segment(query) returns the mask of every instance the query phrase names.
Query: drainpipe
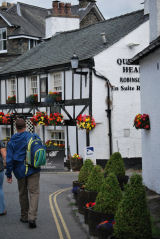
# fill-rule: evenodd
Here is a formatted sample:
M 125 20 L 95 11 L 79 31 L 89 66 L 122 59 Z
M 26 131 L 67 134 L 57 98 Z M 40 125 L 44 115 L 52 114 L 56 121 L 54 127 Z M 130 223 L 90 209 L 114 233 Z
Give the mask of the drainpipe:
M 113 152 L 112 147 L 112 131 L 111 118 L 111 114 L 110 99 L 110 88 L 112 87 L 110 82 L 105 76 L 101 75 L 98 73 L 97 72 L 95 69 L 93 69 L 94 75 L 98 78 L 105 80 L 107 84 L 107 109 L 106 109 L 108 121 L 108 130 L 109 142 L 109 146 L 110 156 L 111 156 Z

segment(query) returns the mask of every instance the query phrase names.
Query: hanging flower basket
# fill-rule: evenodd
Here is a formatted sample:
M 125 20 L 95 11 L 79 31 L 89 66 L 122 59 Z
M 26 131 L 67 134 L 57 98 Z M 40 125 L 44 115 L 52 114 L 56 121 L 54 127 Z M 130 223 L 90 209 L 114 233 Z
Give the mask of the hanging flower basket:
M 63 118 L 64 116 L 62 114 L 58 113 L 51 113 L 49 119 L 49 125 L 54 125 L 54 126 L 58 125 L 62 125 L 63 123 Z
M 47 140 L 45 144 L 47 148 L 48 149 L 61 150 L 63 150 L 65 148 L 65 144 L 56 143 L 54 140 Z
M 33 104 L 39 103 L 38 102 L 38 94 L 31 94 L 33 95 L 29 95 L 26 99 L 26 103 Z
M 57 102 L 62 100 L 62 93 L 60 92 L 48 92 L 50 93 L 46 96 L 45 101 L 47 103 L 52 103 Z
M 88 115 L 79 115 L 77 118 L 77 124 L 78 128 L 83 129 L 89 130 L 89 131 L 95 128 L 96 124 L 94 118 L 92 116 Z
M 0 122 L 2 125 L 3 121 L 4 113 L 2 112 L 0 112 Z
M 8 99 L 6 100 L 6 104 L 15 104 L 16 102 L 16 95 L 12 96 L 8 96 Z
M 5 125 L 11 124 L 11 114 L 7 114 L 3 116 L 2 119 L 2 124 L 6 124 Z
M 33 125 L 37 126 L 38 125 L 43 125 L 47 126 L 49 124 L 48 115 L 44 112 L 36 112 L 36 114 L 30 119 L 33 124 Z
M 134 120 L 134 124 L 133 126 L 137 129 L 144 129 L 149 130 L 150 128 L 150 124 L 149 115 L 147 114 L 137 114 Z

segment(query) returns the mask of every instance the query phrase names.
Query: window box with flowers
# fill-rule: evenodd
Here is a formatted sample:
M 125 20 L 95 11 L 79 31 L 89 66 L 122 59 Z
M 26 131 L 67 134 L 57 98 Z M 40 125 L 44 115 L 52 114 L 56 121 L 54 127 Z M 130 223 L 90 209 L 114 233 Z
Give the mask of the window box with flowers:
M 48 92 L 50 93 L 46 96 L 45 101 L 47 103 L 52 103 L 57 102 L 62 100 L 62 93 L 60 92 Z
M 33 104 L 39 103 L 38 102 L 38 94 L 31 94 L 33 95 L 29 95 L 26 99 L 26 103 Z
M 12 95 L 14 96 L 8 96 L 8 99 L 6 100 L 6 104 L 15 104 L 16 102 L 16 95 Z
M 134 124 L 133 126 L 137 129 L 144 129 L 149 130 L 150 128 L 150 124 L 149 115 L 147 114 L 137 114 L 134 120 Z
M 47 150 L 53 150 L 58 151 L 66 149 L 65 148 L 65 144 L 56 143 L 54 140 L 47 140 L 45 144 L 47 148 Z
M 54 126 L 58 125 L 62 125 L 63 123 L 63 118 L 64 116 L 60 113 L 51 113 L 49 119 L 48 117 L 49 123 L 49 125 L 54 125 Z
M 79 115 L 77 118 L 77 124 L 78 128 L 83 129 L 87 129 L 85 130 L 90 131 L 94 129 L 96 125 L 95 121 L 93 117 L 89 115 Z
M 30 119 L 33 124 L 33 125 L 37 126 L 38 125 L 42 125 L 47 126 L 49 124 L 48 115 L 44 112 L 36 112 L 36 114 Z
M 80 171 L 80 170 L 83 165 L 83 160 L 79 155 L 75 153 L 71 158 L 70 161 L 71 169 L 74 171 Z

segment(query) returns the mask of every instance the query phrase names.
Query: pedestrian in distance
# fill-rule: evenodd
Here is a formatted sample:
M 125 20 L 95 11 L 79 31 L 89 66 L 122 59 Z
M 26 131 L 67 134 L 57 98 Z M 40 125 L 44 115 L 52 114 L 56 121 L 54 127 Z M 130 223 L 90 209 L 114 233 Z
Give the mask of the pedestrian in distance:
M 4 196 L 3 187 L 4 173 L 4 169 L 6 166 L 6 149 L 4 144 L 1 140 L 0 143 L 0 216 L 6 215 L 7 213 L 5 206 Z
M 39 187 L 40 171 L 40 167 L 36 168 L 32 166 L 28 166 L 26 172 L 26 166 L 25 162 L 26 158 L 26 153 L 28 142 L 32 135 L 32 134 L 26 131 L 26 125 L 24 119 L 20 118 L 19 117 L 16 121 L 16 125 L 17 133 L 12 136 L 7 146 L 6 169 L 7 182 L 12 184 L 12 170 L 18 182 L 19 198 L 19 199 L 21 210 L 21 214 L 20 221 L 23 223 L 27 223 L 29 224 L 29 228 L 36 228 L 36 223 L 38 207 L 39 195 Z

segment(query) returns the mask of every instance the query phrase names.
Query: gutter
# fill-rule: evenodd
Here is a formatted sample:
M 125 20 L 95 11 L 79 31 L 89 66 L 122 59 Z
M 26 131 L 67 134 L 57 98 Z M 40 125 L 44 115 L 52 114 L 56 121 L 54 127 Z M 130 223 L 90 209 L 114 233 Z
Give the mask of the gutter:
M 105 111 L 107 112 L 108 124 L 108 130 L 109 142 L 109 146 L 110 156 L 112 155 L 113 151 L 112 136 L 112 129 L 111 114 L 110 99 L 110 89 L 112 86 L 110 82 L 105 76 L 101 75 L 93 68 L 94 75 L 98 78 L 105 80 L 107 84 L 107 109 Z

